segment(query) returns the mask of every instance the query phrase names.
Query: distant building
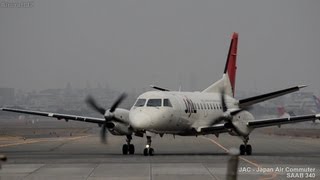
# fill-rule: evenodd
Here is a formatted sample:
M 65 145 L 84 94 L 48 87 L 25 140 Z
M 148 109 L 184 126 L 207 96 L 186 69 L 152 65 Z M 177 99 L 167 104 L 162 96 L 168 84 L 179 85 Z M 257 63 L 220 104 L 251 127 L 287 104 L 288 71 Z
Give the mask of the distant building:
M 7 105 L 13 105 L 14 103 L 15 98 L 14 95 L 14 88 L 0 88 L 0 106 Z

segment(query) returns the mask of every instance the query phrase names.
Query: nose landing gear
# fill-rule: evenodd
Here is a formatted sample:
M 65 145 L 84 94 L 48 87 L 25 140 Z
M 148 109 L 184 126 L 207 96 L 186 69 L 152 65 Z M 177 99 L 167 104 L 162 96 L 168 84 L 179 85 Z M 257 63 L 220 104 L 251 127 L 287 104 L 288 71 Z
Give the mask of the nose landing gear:
M 153 156 L 154 154 L 154 150 L 155 149 L 151 148 L 151 136 L 147 136 L 147 143 L 146 147 L 143 152 L 144 156 L 149 156 L 147 155 Z
M 127 144 L 123 144 L 122 151 L 123 155 L 132 154 L 134 154 L 135 150 L 135 148 L 133 144 L 130 144 L 131 140 L 132 140 L 132 136 L 130 135 L 128 135 L 126 140 Z
M 252 148 L 250 144 L 247 144 L 249 140 L 249 137 L 245 137 L 247 138 L 244 138 L 244 144 L 241 144 L 239 148 L 240 152 L 240 155 L 246 155 L 244 154 L 248 155 L 251 155 L 252 153 Z

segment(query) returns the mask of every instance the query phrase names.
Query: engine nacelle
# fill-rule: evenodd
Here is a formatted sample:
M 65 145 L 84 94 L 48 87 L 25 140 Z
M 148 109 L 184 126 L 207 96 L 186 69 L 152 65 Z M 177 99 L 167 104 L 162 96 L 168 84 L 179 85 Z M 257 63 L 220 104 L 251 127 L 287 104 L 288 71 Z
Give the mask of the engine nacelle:
M 119 119 L 124 122 L 128 124 L 130 123 L 129 120 L 129 111 L 125 109 L 119 108 L 117 108 L 114 112 L 114 114 L 113 112 L 115 118 Z
M 130 129 L 128 125 L 122 123 L 114 122 L 113 121 L 114 126 L 113 128 L 109 128 L 109 132 L 110 130 L 111 134 L 116 135 L 130 135 L 132 134 L 132 130 Z
M 232 123 L 226 123 L 225 125 L 227 129 L 231 129 L 230 130 L 229 134 L 235 136 L 241 135 L 242 136 L 247 136 L 251 133 L 252 129 L 250 129 L 247 125 L 248 121 L 253 120 L 254 118 L 252 114 L 246 111 L 244 111 L 240 113 L 233 117 Z
M 125 109 L 119 108 L 117 108 L 113 113 L 115 118 L 121 121 L 121 122 L 119 122 L 111 121 L 107 127 L 111 134 L 116 135 L 122 136 L 123 135 L 132 135 L 132 131 L 129 127 L 129 111 Z M 124 123 L 121 123 L 122 121 Z

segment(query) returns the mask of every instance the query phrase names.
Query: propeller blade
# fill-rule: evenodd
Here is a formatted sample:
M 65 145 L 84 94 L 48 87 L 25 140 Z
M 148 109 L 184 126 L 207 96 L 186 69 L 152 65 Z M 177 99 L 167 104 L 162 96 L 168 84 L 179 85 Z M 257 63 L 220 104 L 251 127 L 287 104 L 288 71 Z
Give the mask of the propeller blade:
M 126 98 L 127 94 L 126 93 L 122 93 L 114 103 L 111 107 L 109 111 L 112 112 L 116 111 L 115 110 L 122 101 Z
M 232 116 L 236 115 L 237 114 L 243 110 L 241 109 L 234 111 L 226 113 L 228 110 L 228 109 L 225 98 L 225 89 L 223 88 L 222 87 L 220 91 L 221 103 L 222 109 L 225 114 L 225 115 L 219 117 L 215 119 L 214 123 L 219 123 L 223 121 L 227 121 L 228 122 L 232 121 Z
M 230 115 L 233 116 L 237 115 L 238 114 L 243 111 L 250 111 L 248 110 L 252 109 L 252 107 L 248 107 L 250 106 L 243 108 L 233 111 L 230 112 Z
M 103 115 L 105 114 L 106 110 L 107 109 L 105 109 L 99 105 L 97 103 L 93 97 L 92 96 L 88 96 L 86 99 L 86 103 L 93 109 Z
M 239 110 L 231 111 L 230 114 L 232 116 L 234 116 L 243 111 L 245 109 L 237 109 Z
M 106 144 L 107 144 L 107 136 L 106 138 L 107 134 L 107 128 L 105 124 L 101 127 L 100 136 L 101 143 Z
M 225 90 L 226 89 L 222 88 L 220 93 L 221 97 L 221 101 L 222 107 L 223 112 L 226 112 L 228 110 L 225 99 Z

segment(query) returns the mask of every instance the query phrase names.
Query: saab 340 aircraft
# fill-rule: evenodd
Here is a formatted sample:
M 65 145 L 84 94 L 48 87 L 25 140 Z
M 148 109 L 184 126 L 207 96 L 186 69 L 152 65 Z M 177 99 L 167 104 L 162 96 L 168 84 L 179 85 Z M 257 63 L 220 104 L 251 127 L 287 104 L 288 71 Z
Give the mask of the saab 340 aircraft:
M 151 146 L 151 138 L 152 134 L 158 134 L 162 137 L 164 134 L 168 134 L 186 136 L 195 136 L 213 134 L 218 137 L 220 133 L 228 133 L 233 136 L 238 136 L 244 141 L 240 146 L 240 155 L 252 155 L 252 147 L 248 143 L 250 134 L 255 128 L 259 128 L 271 126 L 279 126 L 283 124 L 294 123 L 306 121 L 314 121 L 320 118 L 320 114 L 315 114 L 299 116 L 256 120 L 251 113 L 247 111 L 251 105 L 267 100 L 297 91 L 306 86 L 302 85 L 239 100 L 234 98 L 235 92 L 236 68 L 238 33 L 233 33 L 224 71 L 222 78 L 207 88 L 199 92 L 187 92 L 173 91 L 152 85 L 157 91 L 149 91 L 140 95 L 133 106 L 130 110 L 119 108 L 117 107 L 125 98 L 127 94 L 122 94 L 108 110 L 97 104 L 95 100 L 89 96 L 86 101 L 94 110 L 104 116 L 104 118 L 87 117 L 81 116 L 19 109 L 5 108 L 0 109 L 6 111 L 51 117 L 59 120 L 61 119 L 79 121 L 98 124 L 101 128 L 101 141 L 106 144 L 106 139 L 107 129 L 112 135 L 126 136 L 126 142 L 122 148 L 122 154 L 134 154 L 135 150 L 134 146 L 131 142 L 133 135 L 140 137 L 146 136 L 147 141 L 146 146 L 143 152 L 145 156 L 150 155 L 154 155 L 154 150 Z

